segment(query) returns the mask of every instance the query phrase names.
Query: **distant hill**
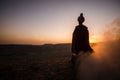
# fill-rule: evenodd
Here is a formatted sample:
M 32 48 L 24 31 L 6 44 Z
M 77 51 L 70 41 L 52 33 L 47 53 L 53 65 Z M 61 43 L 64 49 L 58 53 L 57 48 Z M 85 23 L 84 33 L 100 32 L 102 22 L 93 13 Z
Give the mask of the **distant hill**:
M 46 53 L 55 53 L 55 51 L 57 55 L 58 51 L 61 52 L 63 52 L 59 54 L 66 53 L 64 54 L 69 53 L 71 53 L 71 44 L 69 43 L 65 43 L 67 44 L 51 44 L 37 45 L 31 45 L 21 44 L 23 45 L 19 44 L 1 44 L 0 47 L 0 53 L 1 51 L 0 55 L 4 55 L 11 54 L 9 55 L 13 54 L 24 53 L 30 53 L 28 52 L 32 53 L 31 52 L 35 53 L 39 53 L 39 54 L 48 52 Z M 91 46 L 95 46 L 97 44 L 95 43 L 91 43 Z

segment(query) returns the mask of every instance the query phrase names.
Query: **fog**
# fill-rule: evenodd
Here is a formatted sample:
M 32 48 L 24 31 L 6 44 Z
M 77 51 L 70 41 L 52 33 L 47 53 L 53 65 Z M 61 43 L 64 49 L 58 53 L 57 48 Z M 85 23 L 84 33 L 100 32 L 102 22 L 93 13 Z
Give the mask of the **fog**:
M 119 80 L 120 78 L 120 68 L 119 70 L 120 66 L 120 17 L 116 19 L 113 22 L 106 26 L 106 30 L 104 32 L 103 36 L 104 42 L 98 43 L 94 48 L 93 46 L 94 52 L 94 53 L 88 56 L 84 55 L 83 56 L 79 56 L 79 58 L 77 62 L 77 65 L 75 66 L 78 66 L 77 75 L 77 79 L 80 80 Z

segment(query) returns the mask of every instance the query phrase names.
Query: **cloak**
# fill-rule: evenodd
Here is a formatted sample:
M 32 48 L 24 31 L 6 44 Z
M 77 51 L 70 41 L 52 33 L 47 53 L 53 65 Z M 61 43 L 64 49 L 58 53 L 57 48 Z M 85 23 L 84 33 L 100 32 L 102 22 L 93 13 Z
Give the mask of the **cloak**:
M 82 51 L 85 52 L 90 51 L 91 52 L 94 50 L 90 47 L 89 40 L 89 33 L 87 27 L 83 25 L 80 25 L 76 26 L 76 27 L 73 33 L 72 44 L 72 53 L 76 53 L 77 54 Z

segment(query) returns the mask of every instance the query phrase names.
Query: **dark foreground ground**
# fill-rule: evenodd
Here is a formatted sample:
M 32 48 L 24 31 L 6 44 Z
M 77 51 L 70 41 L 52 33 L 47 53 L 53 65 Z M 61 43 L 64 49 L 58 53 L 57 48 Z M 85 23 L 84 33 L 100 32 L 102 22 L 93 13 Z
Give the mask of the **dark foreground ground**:
M 70 45 L 69 44 L 61 45 L 62 44 L 55 45 L 51 45 L 47 44 L 49 45 L 38 46 L 26 45 L 1 45 L 0 48 L 0 80 L 71 80 L 73 75 L 72 70 L 71 63 L 69 62 L 70 60 L 71 55 L 69 51 L 70 47 Z
M 77 74 L 77 79 L 80 80 L 120 80 L 120 42 L 115 43 L 99 44 L 94 44 L 92 45 L 94 49 L 95 53 L 94 53 L 89 56 L 82 56 L 78 58 L 77 63 L 75 66 L 76 68 L 76 73 L 75 70 L 70 62 L 71 56 L 71 51 L 70 53 L 71 45 L 69 44 L 59 44 L 55 45 L 49 44 L 39 46 L 27 45 L 0 45 L 0 80 L 74 80 L 76 79 L 72 76 L 75 74 Z M 79 64 L 80 62 L 78 61 L 81 61 L 81 64 Z M 95 47 L 93 46 L 96 45 Z
M 0 64 L 1 68 L 0 66 L 0 80 L 71 80 L 72 78 L 72 69 L 70 63 L 67 61 L 69 61 L 69 57 L 65 57 L 61 58 L 57 58 L 46 60 L 42 61 L 44 60 L 36 59 L 27 59 L 27 60 L 22 58 L 22 60 L 20 59 L 15 59 L 11 58 L 13 59 L 8 58 L 8 60 L 4 60 L 3 62 L 5 63 Z

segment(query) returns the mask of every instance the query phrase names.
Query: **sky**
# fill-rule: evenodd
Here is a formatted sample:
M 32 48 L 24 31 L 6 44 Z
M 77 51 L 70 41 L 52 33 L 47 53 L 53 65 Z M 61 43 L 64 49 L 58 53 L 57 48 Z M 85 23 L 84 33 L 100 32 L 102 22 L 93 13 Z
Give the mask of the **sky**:
M 90 36 L 90 42 L 97 42 L 102 41 L 102 35 L 105 29 L 106 29 L 106 25 L 110 23 L 115 19 L 118 17 L 120 17 L 120 11 L 119 7 L 120 1 L 118 0 L 4 0 L 0 2 L 0 44 L 46 44 L 53 43 L 51 44 L 62 43 L 71 43 L 73 30 L 74 30 L 76 25 L 78 25 L 77 19 L 81 12 L 82 14 L 83 12 L 85 19 L 84 26 L 85 24 L 88 28 Z

